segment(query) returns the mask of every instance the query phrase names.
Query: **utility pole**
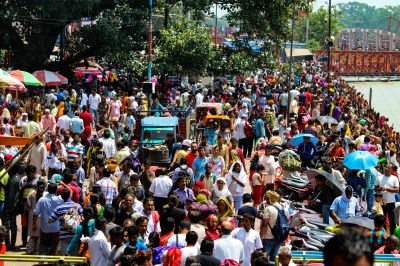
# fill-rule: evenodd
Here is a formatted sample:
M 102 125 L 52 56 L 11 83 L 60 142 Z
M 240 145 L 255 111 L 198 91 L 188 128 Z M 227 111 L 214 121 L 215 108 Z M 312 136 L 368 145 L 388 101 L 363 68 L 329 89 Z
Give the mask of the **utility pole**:
M 332 41 L 331 38 L 331 4 L 331 0 L 329 0 L 328 9 L 328 36 L 329 40 L 328 47 L 328 75 L 327 79 L 328 85 L 331 81 L 331 49 L 330 42 Z
M 148 35 L 148 81 L 151 82 L 152 72 L 152 34 L 153 30 L 152 19 L 152 0 L 149 0 L 149 16 Z
M 306 35 L 305 39 L 306 43 L 308 42 L 309 34 L 309 18 L 307 15 L 306 22 Z
M 215 37 L 214 35 L 215 41 L 214 39 L 215 43 L 215 48 L 217 48 L 217 35 L 218 19 L 218 5 L 216 2 L 215 7 L 215 26 L 214 31 Z
M 291 41 L 290 52 L 289 71 L 289 83 L 288 94 L 287 113 L 287 124 L 286 126 L 288 127 L 290 123 L 290 112 L 291 94 L 290 95 L 291 87 L 291 79 L 292 73 L 293 55 L 293 51 L 294 33 L 295 15 L 295 2 L 293 2 L 292 18 L 291 29 Z

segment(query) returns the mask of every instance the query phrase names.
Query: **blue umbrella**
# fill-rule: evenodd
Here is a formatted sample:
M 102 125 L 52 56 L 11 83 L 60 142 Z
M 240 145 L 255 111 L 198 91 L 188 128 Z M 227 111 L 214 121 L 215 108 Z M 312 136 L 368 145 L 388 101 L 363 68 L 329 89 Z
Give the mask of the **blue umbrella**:
M 309 137 L 311 142 L 314 144 L 317 144 L 319 141 L 319 139 L 313 135 L 311 134 L 296 134 L 289 142 L 289 144 L 293 146 L 298 146 L 304 141 L 304 137 Z
M 348 169 L 355 170 L 365 170 L 374 167 L 378 164 L 378 158 L 371 153 L 367 151 L 356 151 L 349 153 L 344 159 L 343 163 Z

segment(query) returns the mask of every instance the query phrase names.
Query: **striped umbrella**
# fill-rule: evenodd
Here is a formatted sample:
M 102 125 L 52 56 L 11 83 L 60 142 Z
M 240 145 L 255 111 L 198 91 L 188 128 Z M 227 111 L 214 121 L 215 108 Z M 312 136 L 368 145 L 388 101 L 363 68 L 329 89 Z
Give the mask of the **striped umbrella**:
M 11 90 L 14 90 L 25 91 L 26 89 L 23 83 L 22 83 L 17 79 L 8 74 L 6 71 L 0 69 L 0 88 L 7 88 Z
M 41 86 L 42 84 L 35 76 L 25 71 L 18 70 L 14 70 L 9 72 L 9 74 L 13 77 L 17 79 L 26 85 L 33 86 Z
M 36 71 L 32 74 L 45 86 L 60 86 L 64 84 L 68 84 L 68 79 L 65 77 L 55 72 L 53 72 L 45 70 L 38 70 L 40 71 Z

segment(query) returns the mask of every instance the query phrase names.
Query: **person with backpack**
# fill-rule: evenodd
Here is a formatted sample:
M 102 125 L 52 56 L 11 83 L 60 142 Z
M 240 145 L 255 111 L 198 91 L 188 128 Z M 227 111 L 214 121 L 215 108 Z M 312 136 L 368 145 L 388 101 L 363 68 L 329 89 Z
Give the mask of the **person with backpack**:
M 66 251 L 69 256 L 83 256 L 89 258 L 88 247 L 88 242 L 82 242 L 81 239 L 82 237 L 86 237 L 90 238 L 92 236 L 95 229 L 94 211 L 91 207 L 87 207 L 83 209 L 83 220 L 77 227 L 73 238 Z
M 262 240 L 263 248 L 264 252 L 269 256 L 270 261 L 275 261 L 275 257 L 277 256 L 279 249 L 283 241 L 287 238 L 289 231 L 288 214 L 280 203 L 279 204 L 280 195 L 276 192 L 272 190 L 268 190 L 265 195 L 268 206 L 264 209 L 261 227 L 260 230 L 260 235 Z
M 180 166 L 176 168 L 175 167 L 174 173 L 172 179 L 173 183 L 174 181 L 174 184 L 179 176 L 184 176 L 186 179 L 188 188 L 193 186 L 194 178 L 193 170 L 188 166 L 188 162 L 187 158 L 182 158 L 180 161 Z
M 67 248 L 71 241 L 74 236 L 76 229 L 80 222 L 80 217 L 83 213 L 82 207 L 77 203 L 71 200 L 71 190 L 67 188 L 64 188 L 61 193 L 61 197 L 65 202 L 57 207 L 51 215 L 48 221 L 50 224 L 60 221 L 60 229 L 59 233 L 60 245 L 60 255 L 65 256 L 66 254 Z

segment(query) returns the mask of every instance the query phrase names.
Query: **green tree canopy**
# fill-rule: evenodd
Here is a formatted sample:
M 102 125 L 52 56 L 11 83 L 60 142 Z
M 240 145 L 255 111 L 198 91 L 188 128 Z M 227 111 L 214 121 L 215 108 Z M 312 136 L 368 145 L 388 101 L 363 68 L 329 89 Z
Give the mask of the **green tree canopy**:
M 114 1 L 106 0 L 63 0 L 58 1 L 38 0 L 34 1 L 20 0 L 6 0 L 0 2 L 0 37 L 0 48 L 12 50 L 11 63 L 14 68 L 19 68 L 31 71 L 41 68 L 49 57 L 52 51 L 57 38 L 65 27 L 72 22 L 79 21 L 84 17 L 94 17 L 106 9 L 115 7 Z
M 178 73 L 186 75 L 201 75 L 205 73 L 214 53 L 208 30 L 200 25 L 197 25 L 193 22 L 183 18 L 173 22 L 170 27 L 161 30 L 159 39 L 157 40 L 156 49 L 158 49 L 158 54 L 155 60 L 155 69 L 164 74 L 178 74 Z

